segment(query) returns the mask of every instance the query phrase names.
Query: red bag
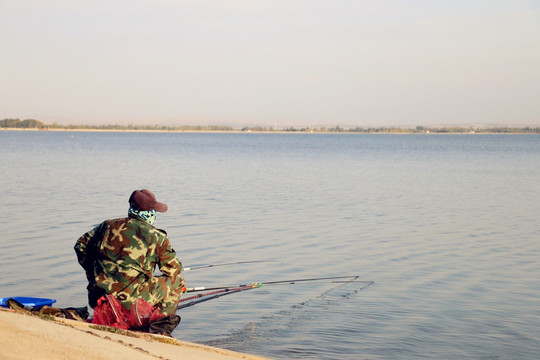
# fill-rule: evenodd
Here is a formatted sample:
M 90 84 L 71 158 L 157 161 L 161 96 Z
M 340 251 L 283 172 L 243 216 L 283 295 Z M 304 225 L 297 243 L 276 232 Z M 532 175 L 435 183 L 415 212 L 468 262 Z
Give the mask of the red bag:
M 141 329 L 147 331 L 151 323 L 166 316 L 161 311 L 161 310 L 151 305 L 140 297 L 131 306 L 129 321 L 131 328 L 137 329 Z
M 111 295 L 105 295 L 98 299 L 97 305 L 94 309 L 94 317 L 91 323 L 94 324 L 114 327 L 127 330 L 131 329 L 136 330 L 148 331 L 150 324 L 151 323 L 166 316 L 161 311 L 139 297 L 132 305 L 130 312 L 119 302 L 117 298 Z
M 118 300 L 114 296 L 108 295 L 100 297 L 97 301 L 97 305 L 94 309 L 94 317 L 91 323 L 98 325 L 110 326 L 127 330 L 131 327 L 128 322 L 129 318 L 128 312 Z

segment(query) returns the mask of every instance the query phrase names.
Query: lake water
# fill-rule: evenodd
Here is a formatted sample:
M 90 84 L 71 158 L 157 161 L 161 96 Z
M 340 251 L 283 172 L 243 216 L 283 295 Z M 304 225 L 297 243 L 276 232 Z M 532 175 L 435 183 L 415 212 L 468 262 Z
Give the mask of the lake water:
M 267 262 L 209 268 L 184 272 L 188 286 L 215 286 L 305 278 L 358 275 L 363 282 L 341 283 L 317 282 L 265 287 L 227 296 L 181 310 L 182 322 L 173 335 L 180 339 L 280 359 L 539 359 L 540 347 L 540 135 L 431 135 L 122 133 L 82 132 L 0 132 L 0 183 L 3 218 L 0 227 L 0 296 L 56 297 L 58 307 L 86 306 L 86 280 L 72 249 L 77 238 L 103 220 L 127 215 L 128 198 L 133 189 L 150 188 L 170 209 L 158 217 L 156 225 L 166 231 L 184 266 L 258 260 Z

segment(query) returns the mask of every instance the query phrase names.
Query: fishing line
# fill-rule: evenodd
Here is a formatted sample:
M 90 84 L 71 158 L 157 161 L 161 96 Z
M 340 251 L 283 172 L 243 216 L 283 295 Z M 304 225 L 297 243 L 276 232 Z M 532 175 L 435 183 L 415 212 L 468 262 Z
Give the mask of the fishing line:
M 312 321 L 317 317 L 322 316 L 321 309 L 319 312 L 307 311 L 310 308 L 317 310 L 316 303 L 324 300 L 333 292 L 345 286 L 351 286 L 355 284 L 363 284 L 358 288 L 353 289 L 336 298 L 326 300 L 323 305 L 328 306 L 338 306 L 340 302 L 350 300 L 352 295 L 357 294 L 372 285 L 374 281 L 358 281 L 357 278 L 352 278 L 348 281 L 344 281 L 328 289 L 316 296 L 292 305 L 288 309 L 277 311 L 270 315 L 261 317 L 258 322 L 251 322 L 239 329 L 219 336 L 215 339 L 203 343 L 210 346 L 221 346 L 226 345 L 229 349 L 233 343 L 239 346 L 244 346 L 251 343 L 264 341 L 264 339 L 272 338 L 272 333 L 289 333 L 293 335 L 296 327 L 301 326 L 302 321 Z

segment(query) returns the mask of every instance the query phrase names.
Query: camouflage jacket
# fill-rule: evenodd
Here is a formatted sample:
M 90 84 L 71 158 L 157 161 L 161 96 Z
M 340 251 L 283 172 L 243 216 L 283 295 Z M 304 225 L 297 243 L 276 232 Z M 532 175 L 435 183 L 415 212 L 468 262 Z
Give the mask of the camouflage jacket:
M 140 297 L 154 305 L 159 306 L 170 312 L 174 312 L 185 282 L 180 273 L 183 267 L 171 246 L 165 231 L 158 229 L 135 216 L 105 221 L 79 238 L 74 248 L 80 264 L 84 269 L 88 280 L 89 300 L 92 292 L 111 294 L 116 296 L 128 310 L 136 298 Z M 157 266 L 163 275 L 153 276 Z M 95 304 L 90 299 L 90 305 L 94 308 Z M 172 294 L 173 299 L 171 304 L 170 298 Z M 159 304 L 164 301 L 169 303 Z

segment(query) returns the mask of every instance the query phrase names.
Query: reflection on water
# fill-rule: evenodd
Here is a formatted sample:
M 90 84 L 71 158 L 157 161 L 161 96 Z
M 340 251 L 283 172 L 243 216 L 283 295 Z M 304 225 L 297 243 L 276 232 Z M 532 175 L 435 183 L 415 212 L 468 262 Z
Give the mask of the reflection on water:
M 0 132 L 3 154 L 0 158 L 3 218 L 0 241 L 0 296 L 50 296 L 58 299 L 57 306 L 80 306 L 86 304 L 85 277 L 72 249 L 77 238 L 104 219 L 126 215 L 128 195 L 136 188 L 148 187 L 169 206 L 169 212 L 159 215 L 156 225 L 166 230 L 184 266 L 258 260 L 263 262 L 194 270 L 184 273 L 189 286 L 214 286 L 304 278 L 357 275 L 362 282 L 340 283 L 319 282 L 280 286 L 267 286 L 218 299 L 181 310 L 182 322 L 174 334 L 178 338 L 276 358 L 329 359 L 450 359 L 535 358 L 540 351 L 539 255 L 540 136 L 438 135 L 209 134 L 70 133 Z

